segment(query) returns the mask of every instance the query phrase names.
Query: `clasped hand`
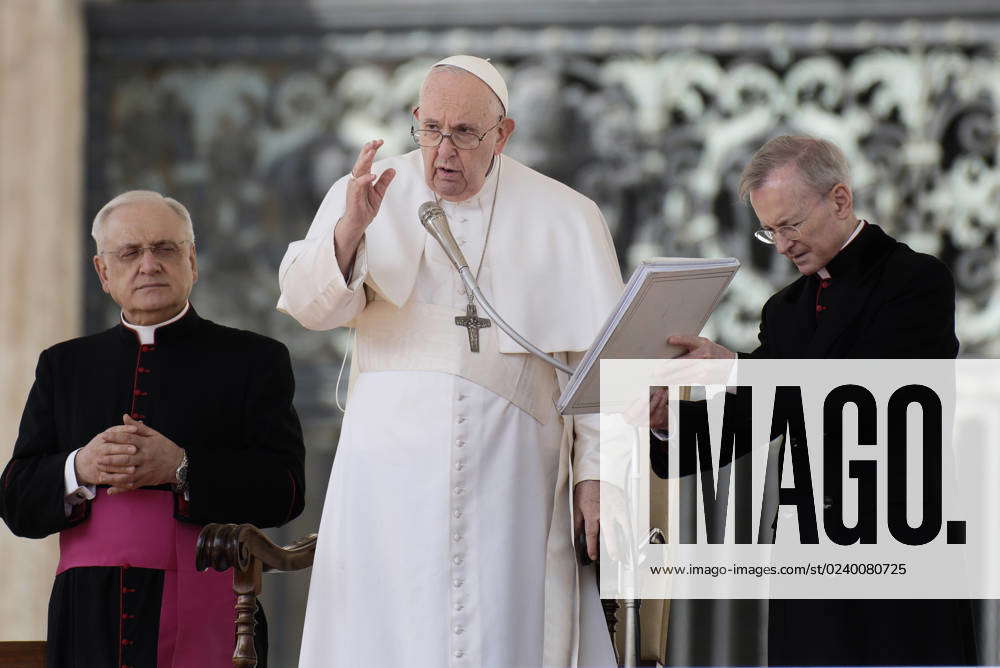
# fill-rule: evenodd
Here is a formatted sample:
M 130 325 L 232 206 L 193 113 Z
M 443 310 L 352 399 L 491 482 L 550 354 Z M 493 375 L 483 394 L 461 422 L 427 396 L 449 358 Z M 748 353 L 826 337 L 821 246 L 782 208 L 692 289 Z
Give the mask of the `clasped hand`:
M 116 425 L 96 435 L 76 456 L 75 468 L 78 481 L 84 484 L 109 484 L 108 494 L 122 493 L 141 487 L 176 482 L 176 472 L 185 452 L 164 435 L 125 414 L 122 425 Z

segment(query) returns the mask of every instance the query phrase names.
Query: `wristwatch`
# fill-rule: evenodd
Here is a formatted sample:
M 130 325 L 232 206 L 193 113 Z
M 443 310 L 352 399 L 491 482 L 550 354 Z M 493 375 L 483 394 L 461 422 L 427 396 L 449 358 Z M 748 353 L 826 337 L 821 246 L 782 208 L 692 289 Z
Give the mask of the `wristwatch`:
M 187 479 L 188 469 L 188 458 L 185 450 L 179 465 L 175 471 L 175 475 L 177 482 L 174 487 L 176 493 L 182 493 L 187 496 L 188 483 Z

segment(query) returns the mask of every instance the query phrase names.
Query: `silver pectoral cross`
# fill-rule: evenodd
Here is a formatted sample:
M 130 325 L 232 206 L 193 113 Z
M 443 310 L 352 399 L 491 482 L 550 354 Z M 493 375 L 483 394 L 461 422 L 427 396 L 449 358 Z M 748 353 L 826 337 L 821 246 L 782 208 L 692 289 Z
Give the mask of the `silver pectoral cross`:
M 469 337 L 470 350 L 475 353 L 480 352 L 479 343 L 479 329 L 490 327 L 491 321 L 486 318 L 479 318 L 476 307 L 473 303 L 468 303 L 466 316 L 459 316 L 455 317 L 455 325 L 467 328 Z

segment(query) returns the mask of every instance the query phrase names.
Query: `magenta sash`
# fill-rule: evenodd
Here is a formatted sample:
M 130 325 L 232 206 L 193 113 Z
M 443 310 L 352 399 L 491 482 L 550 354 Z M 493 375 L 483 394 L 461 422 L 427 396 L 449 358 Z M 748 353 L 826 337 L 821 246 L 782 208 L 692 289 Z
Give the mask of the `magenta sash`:
M 60 532 L 60 559 L 57 574 L 74 567 L 135 567 L 164 570 L 164 578 L 159 627 L 157 668 L 230 667 L 235 646 L 234 610 L 235 598 L 232 589 L 232 569 L 221 573 L 211 570 L 199 573 L 195 568 L 196 541 L 201 527 L 174 520 L 173 494 L 167 491 L 142 489 L 110 496 L 101 488 L 91 504 L 90 516 L 80 524 Z

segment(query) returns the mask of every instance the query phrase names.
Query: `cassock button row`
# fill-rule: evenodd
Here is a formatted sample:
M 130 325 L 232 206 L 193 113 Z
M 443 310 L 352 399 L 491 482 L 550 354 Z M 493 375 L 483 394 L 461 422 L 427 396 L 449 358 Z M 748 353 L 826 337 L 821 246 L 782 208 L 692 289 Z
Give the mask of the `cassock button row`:
M 463 560 L 461 555 L 457 555 L 453 558 L 453 562 L 457 567 L 457 565 L 461 565 Z
M 455 634 L 459 635 L 463 633 L 464 632 L 464 628 L 460 625 L 456 625 L 453 630 Z
M 453 517 L 457 519 L 461 517 L 463 512 L 459 509 L 457 509 L 453 511 Z
M 458 416 L 457 421 L 459 423 L 464 423 L 466 420 L 467 419 L 463 416 Z
M 464 488 L 460 486 L 456 486 L 454 489 L 454 494 L 459 495 L 463 494 L 464 490 Z
M 456 446 L 460 448 L 464 447 L 465 445 L 465 441 L 461 439 L 457 439 L 456 442 Z
M 458 602 L 454 604 L 454 609 L 457 613 L 458 612 L 462 611 L 464 609 L 464 605 L 462 603 Z
M 457 471 L 461 471 L 464 467 L 464 463 L 461 461 L 457 461 L 454 466 L 455 470 Z
M 464 656 L 464 652 L 461 650 L 456 650 L 453 655 L 457 658 L 461 658 Z
M 460 542 L 462 538 L 461 534 L 457 532 L 453 534 L 453 540 L 456 542 Z
M 453 586 L 456 588 L 460 588 L 463 584 L 463 580 L 460 578 L 455 578 L 453 581 Z

